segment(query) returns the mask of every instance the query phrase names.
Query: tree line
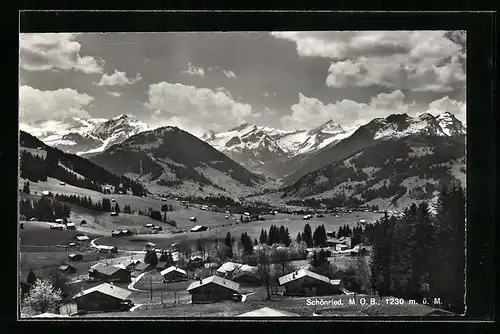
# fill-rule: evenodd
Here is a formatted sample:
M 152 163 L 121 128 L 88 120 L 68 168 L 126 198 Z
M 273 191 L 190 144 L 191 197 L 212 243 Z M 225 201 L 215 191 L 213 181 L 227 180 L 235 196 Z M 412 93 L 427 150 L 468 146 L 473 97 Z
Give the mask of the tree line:
M 115 188 L 115 193 L 121 191 L 126 192 L 129 188 L 134 196 L 140 196 L 146 195 L 147 191 L 142 185 L 126 177 L 115 175 L 85 159 L 74 155 L 64 153 L 56 149 L 50 148 L 46 148 L 46 154 L 45 158 L 30 153 L 26 151 L 22 151 L 20 157 L 20 177 L 34 182 L 43 181 L 47 181 L 47 177 L 51 177 L 71 185 L 104 193 L 104 184 L 112 184 Z M 73 172 L 63 167 L 62 164 L 73 170 Z M 83 175 L 83 178 L 77 175 Z
M 56 219 L 65 219 L 69 218 L 71 210 L 70 205 L 59 201 L 50 199 L 46 197 L 42 197 L 39 201 L 34 200 L 24 199 L 20 200 L 19 207 L 19 212 L 21 216 L 28 220 L 32 218 L 38 219 L 36 220 L 53 222 Z
M 451 187 L 444 187 L 440 194 L 437 206 L 437 214 L 433 217 L 429 212 L 429 208 L 427 203 L 414 204 L 404 212 L 405 216 L 398 218 L 385 216 L 375 225 L 368 229 L 373 246 L 373 256 L 371 266 L 372 275 L 371 280 L 372 287 L 378 294 L 387 296 L 392 295 L 410 299 L 419 299 L 432 296 L 440 296 L 445 308 L 453 312 L 460 313 L 464 312 L 465 250 L 465 198 L 463 188 L 459 185 L 451 185 Z
M 289 247 L 292 241 L 289 232 L 288 228 L 282 225 L 279 228 L 274 225 L 270 225 L 269 232 L 263 229 L 262 228 L 259 240 L 261 244 L 266 244 L 270 246 L 274 244 L 281 244 L 287 247 Z

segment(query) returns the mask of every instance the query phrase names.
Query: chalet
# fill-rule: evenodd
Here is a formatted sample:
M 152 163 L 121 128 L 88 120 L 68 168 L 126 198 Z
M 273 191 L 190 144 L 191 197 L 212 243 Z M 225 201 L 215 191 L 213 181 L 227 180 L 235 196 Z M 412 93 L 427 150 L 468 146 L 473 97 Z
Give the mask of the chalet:
M 216 274 L 217 274 L 222 277 L 228 277 L 237 269 L 242 266 L 242 264 L 231 262 L 226 262 L 217 269 Z
M 208 303 L 226 300 L 233 300 L 240 295 L 239 290 L 239 284 L 215 275 L 191 283 L 187 290 L 191 295 L 192 301 L 191 299 L 192 304 L 201 303 Z
M 72 274 L 76 273 L 76 268 L 70 265 L 62 265 L 58 267 L 58 271 L 59 271 L 66 274 Z
M 101 266 L 94 268 L 89 271 L 89 277 L 103 281 L 108 282 L 130 282 L 130 273 L 125 266 L 121 265 L 110 265 L 108 266 Z
M 113 211 L 113 212 L 110 213 L 110 216 L 118 216 L 118 213 Z
M 51 196 L 51 192 L 49 191 L 42 191 L 42 196 Z
M 68 245 L 68 247 L 74 247 L 77 245 L 73 242 L 70 242 Z
M 121 233 L 123 236 L 129 236 L 133 235 L 132 231 L 128 230 L 124 229 L 126 230 L 122 230 Z
M 178 268 L 174 266 L 170 266 L 170 267 L 163 270 L 160 273 L 163 278 L 163 282 L 169 283 L 171 282 L 175 282 L 184 281 L 188 279 L 186 271 L 182 269 Z
M 246 265 L 242 265 L 232 273 L 231 277 L 233 281 L 242 285 L 260 285 L 261 281 L 260 277 L 258 273 L 258 268 L 253 266 Z
M 243 215 L 245 216 L 250 217 L 250 213 L 248 212 L 244 212 Z
M 75 237 L 78 241 L 83 242 L 88 241 L 91 239 L 86 235 L 78 235 Z
M 71 299 L 76 302 L 78 311 L 98 311 L 102 312 L 107 311 L 128 311 L 133 305 L 132 301 L 128 298 L 132 292 L 128 290 L 118 287 L 108 283 L 104 283 L 86 290 L 83 290 Z
M 64 185 L 63 186 L 67 184 L 64 182 L 60 182 L 60 185 Z
M 79 261 L 83 260 L 83 256 L 80 254 L 69 254 L 68 257 L 70 261 Z
M 190 217 L 190 221 L 192 222 L 196 222 L 197 220 L 197 218 L 193 216 L 194 217 Z
M 150 223 L 148 224 L 146 224 L 145 227 L 148 228 L 153 228 L 154 226 L 154 224 Z
M 120 237 L 122 236 L 122 232 L 120 231 L 112 231 L 111 234 L 112 237 Z
M 295 316 L 299 316 L 301 315 L 289 312 L 277 310 L 271 308 L 265 307 L 259 309 L 241 314 L 237 316 L 244 317 L 284 317 Z
M 199 225 L 198 225 L 194 227 L 189 231 L 192 232 L 198 232 L 207 231 L 209 228 L 205 226 Z
M 200 208 L 200 209 L 205 211 L 208 210 L 208 206 L 206 205 L 202 205 Z
M 63 219 L 55 219 L 55 223 L 58 224 L 63 224 Z
M 163 230 L 161 226 L 154 226 L 153 229 L 157 231 L 162 231 Z
M 115 246 L 98 245 L 97 247 L 99 252 L 104 253 L 116 253 L 118 252 L 118 248 Z
M 283 276 L 279 278 L 279 284 L 285 287 L 285 294 L 289 296 L 318 296 L 325 295 L 340 294 L 343 287 L 341 280 L 331 280 L 327 277 L 315 273 L 305 269 L 302 269 Z
M 76 227 L 74 223 L 70 223 L 66 224 L 67 231 L 68 230 L 76 230 Z
M 309 214 L 302 217 L 304 218 L 302 219 L 306 220 L 310 220 L 313 216 Z

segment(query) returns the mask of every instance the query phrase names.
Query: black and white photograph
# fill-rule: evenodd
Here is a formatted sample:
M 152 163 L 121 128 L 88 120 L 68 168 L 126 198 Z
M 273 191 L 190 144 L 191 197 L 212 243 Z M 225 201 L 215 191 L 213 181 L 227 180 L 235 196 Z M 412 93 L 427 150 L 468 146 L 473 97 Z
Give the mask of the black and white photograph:
M 343 30 L 335 31 L 90 32 L 19 33 L 19 55 L 18 302 L 20 319 L 152 318 L 157 319 L 212 318 L 389 317 L 414 317 L 423 318 L 464 316 L 467 308 L 466 185 L 466 89 L 467 33 L 462 30 Z

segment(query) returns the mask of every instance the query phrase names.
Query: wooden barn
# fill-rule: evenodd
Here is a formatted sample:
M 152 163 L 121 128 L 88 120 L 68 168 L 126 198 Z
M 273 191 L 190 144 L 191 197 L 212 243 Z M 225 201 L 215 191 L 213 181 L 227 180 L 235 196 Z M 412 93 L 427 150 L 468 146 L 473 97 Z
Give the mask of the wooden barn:
M 199 225 L 198 225 L 194 227 L 189 231 L 192 232 L 198 232 L 207 231 L 209 228 L 205 226 Z
M 302 269 L 283 276 L 279 278 L 279 284 L 285 287 L 285 294 L 289 296 L 316 296 L 340 294 L 343 287 L 341 280 L 331 280 L 327 277 L 315 273 L 305 269 Z
M 133 305 L 132 301 L 128 298 L 132 292 L 128 290 L 118 287 L 108 283 L 104 283 L 86 290 L 83 290 L 71 299 L 76 302 L 78 311 L 91 311 L 95 312 L 116 311 L 128 311 Z
M 101 266 L 94 268 L 89 271 L 89 277 L 103 281 L 108 282 L 130 282 L 131 278 L 130 271 L 125 268 L 127 267 L 120 265 L 110 265 L 108 266 Z
M 261 285 L 261 281 L 260 277 L 258 273 L 258 268 L 253 266 L 243 265 L 241 267 L 236 270 L 232 273 L 231 277 L 233 281 L 242 285 L 252 285 L 257 286 Z
M 240 295 L 239 290 L 239 284 L 229 280 L 214 275 L 194 282 L 188 287 L 187 291 L 191 294 L 192 304 L 201 303 L 209 303 L 227 300 L 237 300 Z
M 167 283 L 174 282 L 184 281 L 188 279 L 186 271 L 182 269 L 172 266 L 168 268 L 161 271 L 160 273 L 163 278 L 163 281 Z

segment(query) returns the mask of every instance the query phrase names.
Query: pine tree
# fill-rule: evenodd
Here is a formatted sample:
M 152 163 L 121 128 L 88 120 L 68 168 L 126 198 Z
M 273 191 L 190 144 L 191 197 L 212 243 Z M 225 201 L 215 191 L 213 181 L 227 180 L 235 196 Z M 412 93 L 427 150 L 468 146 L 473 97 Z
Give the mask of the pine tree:
M 120 210 L 120 208 L 118 204 L 119 203 L 115 203 L 115 207 L 114 211 L 117 213 L 118 213 L 122 212 Z
M 23 192 L 27 194 L 30 194 L 30 190 L 29 185 L 30 187 L 29 181 L 26 181 L 24 184 L 23 188 Z
M 233 245 L 234 243 L 230 233 L 231 232 L 227 232 L 226 237 L 224 243 L 224 250 L 225 248 L 224 254 L 225 258 L 233 258 L 234 254 L 233 249 Z
M 298 232 L 296 240 L 298 244 L 300 244 L 302 240 L 302 236 L 300 232 Z
M 304 230 L 302 236 L 303 242 L 304 240 L 306 244 L 309 248 L 313 246 L 313 241 L 312 232 L 311 228 L 309 224 L 305 224 Z
M 32 271 L 31 269 L 27 277 L 26 281 L 29 285 L 33 285 L 36 282 L 37 278 L 34 272 L 33 273 L 33 269 Z

